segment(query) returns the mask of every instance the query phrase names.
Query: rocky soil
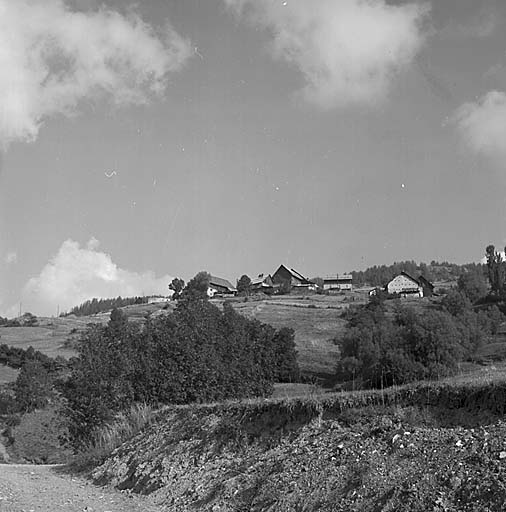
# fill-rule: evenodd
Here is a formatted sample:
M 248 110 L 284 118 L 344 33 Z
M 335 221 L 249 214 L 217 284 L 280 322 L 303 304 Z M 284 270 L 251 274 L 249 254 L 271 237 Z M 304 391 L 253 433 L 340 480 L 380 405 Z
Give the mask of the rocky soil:
M 166 411 L 161 421 L 118 449 L 111 458 L 93 472 L 94 481 L 149 495 L 167 511 L 334 511 L 388 512 L 506 511 L 506 421 L 485 411 L 470 411 L 431 407 L 376 407 L 349 410 L 337 415 L 320 415 L 311 418 L 295 412 L 283 418 L 266 417 L 238 409 L 180 408 Z

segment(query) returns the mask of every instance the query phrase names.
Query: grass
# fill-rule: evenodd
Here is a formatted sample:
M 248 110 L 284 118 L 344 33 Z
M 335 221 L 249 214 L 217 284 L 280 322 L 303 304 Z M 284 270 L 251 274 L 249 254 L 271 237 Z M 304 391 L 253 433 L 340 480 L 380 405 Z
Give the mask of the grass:
M 130 409 L 117 415 L 113 423 L 104 426 L 96 432 L 92 441 L 89 446 L 80 451 L 74 458 L 71 464 L 72 469 L 80 471 L 85 470 L 92 466 L 96 465 L 102 461 L 126 441 L 132 438 L 147 426 L 155 420 L 157 411 L 151 406 L 144 404 L 134 404 Z
M 343 301 L 345 296 L 319 296 L 299 297 L 290 295 L 277 298 L 270 298 L 258 301 L 238 302 L 233 302 L 234 310 L 250 318 L 255 318 L 276 328 L 289 327 L 295 331 L 295 341 L 298 354 L 299 365 L 303 374 L 307 376 L 321 376 L 328 377 L 334 374 L 339 355 L 338 347 L 333 343 L 333 339 L 344 331 L 346 323 L 340 316 L 349 303 Z

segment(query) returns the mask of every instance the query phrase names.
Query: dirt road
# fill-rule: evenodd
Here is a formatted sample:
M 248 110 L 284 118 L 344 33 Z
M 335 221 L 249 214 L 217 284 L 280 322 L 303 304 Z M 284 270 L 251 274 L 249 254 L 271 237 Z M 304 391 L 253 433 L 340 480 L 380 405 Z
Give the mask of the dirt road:
M 41 511 L 92 512 L 153 512 L 160 511 L 161 507 L 156 507 L 145 498 L 95 486 L 83 479 L 74 477 L 64 472 L 61 467 L 55 466 L 29 465 L 12 465 L 0 464 L 0 512 L 37 512 Z

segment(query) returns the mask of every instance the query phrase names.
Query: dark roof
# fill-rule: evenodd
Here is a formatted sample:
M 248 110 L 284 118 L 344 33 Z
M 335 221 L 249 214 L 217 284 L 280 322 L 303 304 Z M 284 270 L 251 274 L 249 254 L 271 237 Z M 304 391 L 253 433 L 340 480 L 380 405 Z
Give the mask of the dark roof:
M 226 288 L 230 291 L 236 291 L 236 289 L 228 280 L 214 276 L 211 275 L 209 280 L 209 284 L 221 287 Z
M 403 275 L 413 281 L 417 284 L 420 285 L 420 284 L 419 280 L 415 278 L 406 272 L 402 271 L 401 271 L 400 275 Z
M 290 268 L 282 264 L 278 269 L 285 268 L 292 276 L 306 284 L 312 284 L 309 279 L 308 279 L 298 272 L 292 268 Z
M 422 275 L 419 277 L 419 281 L 422 285 L 430 287 L 433 291 L 434 287 L 434 285 L 423 276 Z
M 258 285 L 270 280 L 272 283 L 272 279 L 270 275 L 268 274 L 259 274 L 257 278 L 255 278 L 251 279 L 251 285 Z

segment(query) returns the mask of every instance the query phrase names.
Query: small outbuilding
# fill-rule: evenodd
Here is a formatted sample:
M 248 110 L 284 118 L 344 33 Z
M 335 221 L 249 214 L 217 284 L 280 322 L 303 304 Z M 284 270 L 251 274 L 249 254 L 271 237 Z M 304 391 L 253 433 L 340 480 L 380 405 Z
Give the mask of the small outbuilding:
M 328 291 L 330 293 L 342 291 L 351 291 L 353 287 L 352 282 L 353 284 L 352 274 L 337 274 L 334 276 L 328 276 L 324 278 L 323 287 L 324 291 Z
M 250 287 L 251 292 L 256 292 L 271 293 L 274 288 L 274 284 L 271 276 L 267 274 L 267 275 L 262 273 L 257 276 L 257 278 L 252 279 Z

